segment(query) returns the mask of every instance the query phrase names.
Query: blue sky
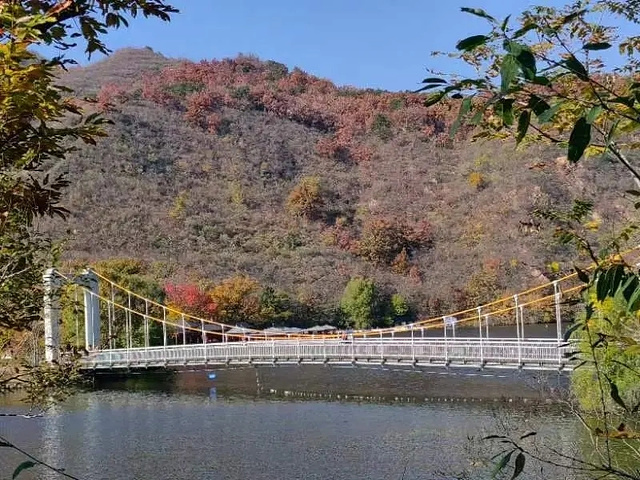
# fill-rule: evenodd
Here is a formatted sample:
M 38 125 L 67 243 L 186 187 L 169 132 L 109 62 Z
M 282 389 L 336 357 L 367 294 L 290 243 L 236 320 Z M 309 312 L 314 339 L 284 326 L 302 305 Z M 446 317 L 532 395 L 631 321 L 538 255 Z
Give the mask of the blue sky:
M 487 31 L 483 20 L 460 12 L 461 6 L 480 7 L 499 18 L 521 11 L 532 3 L 549 5 L 566 3 L 555 0 L 538 0 L 534 2 L 522 0 L 275 0 L 268 1 L 249 0 L 173 0 L 173 4 L 182 11 L 169 23 L 144 18 L 131 23 L 131 28 L 110 32 L 107 43 L 113 49 L 129 46 L 149 46 L 167 56 L 194 60 L 232 57 L 239 53 L 248 53 L 301 68 L 309 73 L 332 80 L 337 84 L 398 90 L 415 89 L 426 74 L 427 66 L 449 71 L 456 68 L 456 64 L 433 58 L 430 54 L 433 50 L 452 50 L 457 40 L 466 36 Z M 82 55 L 72 54 L 77 59 L 86 62 Z

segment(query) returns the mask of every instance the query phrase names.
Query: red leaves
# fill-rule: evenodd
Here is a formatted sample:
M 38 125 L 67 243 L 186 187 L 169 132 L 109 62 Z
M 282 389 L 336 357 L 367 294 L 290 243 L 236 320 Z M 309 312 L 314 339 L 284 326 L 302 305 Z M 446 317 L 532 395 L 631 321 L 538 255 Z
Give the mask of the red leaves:
M 234 59 L 183 64 L 166 68 L 145 79 L 142 92 L 145 99 L 186 110 L 186 118 L 211 131 L 215 130 L 206 116 L 222 108 L 253 109 L 264 111 L 318 130 L 329 135 L 321 138 L 317 145 L 318 154 L 341 161 L 348 160 L 358 163 L 367 162 L 373 157 L 373 148 L 364 142 L 377 117 L 383 116 L 387 119 L 390 132 L 422 130 L 426 136 L 434 136 L 446 131 L 454 114 L 444 105 L 424 107 L 424 95 L 337 87 L 329 81 L 312 76 L 299 69 L 288 72 L 285 66 L 274 62 L 263 62 L 252 56 L 240 56 Z
M 126 101 L 127 97 L 127 92 L 125 88 L 121 86 L 113 84 L 107 84 L 102 86 L 96 97 L 96 103 L 102 111 L 112 110 L 116 104 Z
M 215 314 L 217 309 L 217 305 L 205 291 L 196 285 L 190 284 L 183 284 L 179 285 L 169 284 L 165 286 L 168 303 L 175 309 L 198 316 L 209 317 Z

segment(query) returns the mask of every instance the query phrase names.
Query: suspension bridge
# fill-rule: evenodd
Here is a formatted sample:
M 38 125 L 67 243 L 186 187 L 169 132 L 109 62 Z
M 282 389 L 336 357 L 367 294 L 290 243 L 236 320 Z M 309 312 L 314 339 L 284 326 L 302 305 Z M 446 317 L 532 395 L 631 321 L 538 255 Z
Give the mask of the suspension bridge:
M 571 370 L 574 363 L 571 359 L 572 345 L 563 340 L 562 323 L 571 321 L 576 312 L 572 299 L 583 287 L 576 274 L 464 311 L 387 328 L 324 332 L 243 328 L 188 314 L 140 295 L 91 269 L 74 276 L 50 268 L 44 275 L 45 293 L 45 359 L 51 363 L 65 358 L 65 348 L 60 345 L 61 303 L 75 293 L 76 317 L 76 338 L 84 337 L 81 369 L 107 371 L 154 368 L 206 368 L 211 366 L 312 364 L 366 366 L 397 365 L 420 368 L 429 366 L 553 370 Z M 527 337 L 527 325 L 540 322 L 554 323 L 554 338 Z M 513 334 L 506 338 L 494 335 L 495 325 L 512 324 Z

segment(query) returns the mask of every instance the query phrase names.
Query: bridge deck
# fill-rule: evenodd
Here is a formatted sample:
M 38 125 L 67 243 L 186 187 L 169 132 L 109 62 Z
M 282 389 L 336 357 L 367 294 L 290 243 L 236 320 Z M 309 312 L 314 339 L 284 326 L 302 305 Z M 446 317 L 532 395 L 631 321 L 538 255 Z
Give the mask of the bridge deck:
M 373 365 L 397 364 L 411 365 L 416 367 L 434 365 L 497 368 L 518 368 L 540 370 L 572 369 L 572 365 L 566 355 L 572 350 L 570 346 L 561 344 L 555 339 L 481 339 L 477 338 L 435 339 L 386 338 L 380 339 L 367 339 L 357 338 L 353 340 L 318 339 L 306 340 L 269 340 L 204 344 L 193 344 L 140 348 L 104 350 L 91 353 L 83 362 L 82 367 L 86 369 L 108 370 L 153 367 L 172 367 L 244 364 L 265 365 L 290 364 Z

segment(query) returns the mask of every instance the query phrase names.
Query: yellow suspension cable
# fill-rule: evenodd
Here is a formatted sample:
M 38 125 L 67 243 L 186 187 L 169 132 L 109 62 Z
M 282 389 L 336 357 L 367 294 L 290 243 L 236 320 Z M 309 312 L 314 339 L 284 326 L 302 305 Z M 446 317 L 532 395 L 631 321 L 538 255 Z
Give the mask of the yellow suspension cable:
M 473 312 L 475 316 L 461 319 L 456 323 L 461 323 L 477 319 L 475 312 L 497 305 L 512 301 L 514 296 L 510 295 L 482 305 L 449 314 L 417 321 L 409 325 L 365 330 L 356 330 L 351 333 L 355 336 L 376 335 L 389 333 L 402 332 L 423 328 L 427 329 L 439 327 L 447 316 L 455 317 Z M 214 335 L 225 335 L 236 338 L 245 338 L 247 334 L 266 335 L 263 330 L 252 328 L 243 328 L 243 334 L 232 334 L 224 333 L 224 329 L 236 328 L 229 324 L 208 319 L 189 314 L 147 298 L 113 281 L 96 271 L 91 269 L 99 278 L 107 282 L 112 286 L 129 295 L 136 297 L 164 310 L 199 322 L 217 326 L 222 328 L 222 332 L 207 332 Z M 555 284 L 560 284 L 577 277 L 575 272 L 561 278 L 529 289 L 518 293 L 517 296 L 524 296 L 551 287 Z M 287 338 L 338 338 L 341 334 L 318 334 L 298 333 L 287 335 Z M 512 306 L 505 308 L 481 314 L 491 316 L 513 311 L 516 307 Z M 527 302 L 518 306 L 523 307 L 538 303 L 542 301 L 554 298 L 555 294 L 544 297 Z M 133 310 L 130 311 L 144 317 L 151 318 L 155 321 L 179 327 L 183 327 Z M 113 301 L 91 292 L 99 298 L 116 306 L 129 310 L 128 308 Z M 621 257 L 640 250 L 640 245 L 616 255 Z M 569 293 L 579 290 L 582 286 L 569 288 L 563 293 Z M 184 327 L 187 329 L 200 332 L 200 328 Z M 593 264 L 584 270 L 591 270 L 597 266 Z M 74 281 L 60 273 L 59 275 L 69 281 Z M 269 335 L 270 339 L 278 338 L 278 335 Z

